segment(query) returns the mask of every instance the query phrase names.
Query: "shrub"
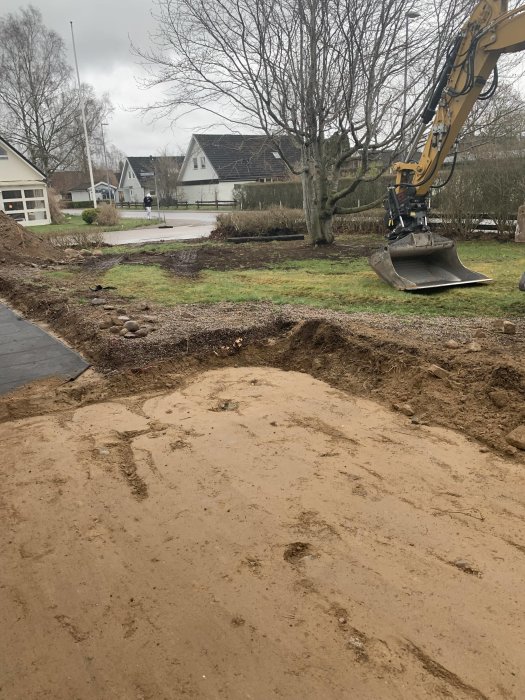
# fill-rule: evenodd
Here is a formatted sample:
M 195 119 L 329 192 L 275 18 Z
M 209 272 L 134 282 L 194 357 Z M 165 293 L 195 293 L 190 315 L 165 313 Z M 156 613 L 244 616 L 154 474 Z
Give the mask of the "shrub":
M 299 233 L 306 234 L 306 225 L 303 210 L 273 208 L 260 211 L 236 211 L 219 214 L 217 218 L 217 227 L 212 233 L 212 238 L 220 239 L 230 237 L 257 236 L 263 237 L 279 234 L 292 234 Z
M 82 213 L 82 218 L 86 223 L 86 224 L 90 225 L 97 220 L 97 210 L 95 209 L 85 209 Z
M 101 204 L 98 208 L 96 218 L 97 224 L 105 226 L 113 226 L 118 224 L 120 219 L 120 213 L 114 204 Z
M 274 208 L 260 211 L 237 211 L 218 214 L 217 227 L 212 233 L 212 238 L 219 239 L 248 236 L 269 236 L 279 234 L 307 234 L 304 212 L 299 209 Z M 384 209 L 374 209 L 356 214 L 333 217 L 333 231 L 335 236 L 359 234 L 386 234 L 384 223 Z
M 100 247 L 103 243 L 103 233 L 95 229 L 88 229 L 84 227 L 78 229 L 74 229 L 70 231 L 52 234 L 48 240 L 56 247 L 66 248 L 74 246 L 79 248 Z

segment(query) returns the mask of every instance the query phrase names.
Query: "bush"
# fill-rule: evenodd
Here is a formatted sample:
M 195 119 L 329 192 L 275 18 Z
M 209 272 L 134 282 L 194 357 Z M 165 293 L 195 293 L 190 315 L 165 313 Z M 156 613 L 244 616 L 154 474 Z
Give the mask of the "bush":
M 90 225 L 97 220 L 97 210 L 92 208 L 93 209 L 85 209 L 82 213 L 82 218 L 85 222 L 86 224 Z
M 302 210 L 274 208 L 261 211 L 237 211 L 222 213 L 217 216 L 217 227 L 212 233 L 212 238 L 221 239 L 230 237 L 259 236 L 263 237 L 280 234 L 306 234 L 306 223 Z
M 298 209 L 303 207 L 303 197 L 302 184 L 298 179 L 288 181 L 264 183 L 250 183 L 237 188 L 235 192 L 235 198 L 240 202 L 242 210 L 262 210 L 279 206 L 289 209 Z M 342 199 L 339 204 L 344 207 L 353 207 L 374 201 L 380 197 L 385 196 L 388 185 L 392 183 L 393 179 L 390 175 L 383 175 L 376 180 L 361 183 L 354 192 Z M 342 178 L 339 184 L 341 188 L 348 185 L 352 182 L 352 178 Z
M 100 247 L 103 243 L 103 234 L 99 231 L 95 229 L 89 229 L 84 227 L 70 231 L 57 233 L 50 235 L 48 239 L 52 245 L 62 248 L 75 247 L 81 248 Z
M 211 238 L 220 239 L 248 236 L 268 236 L 280 234 L 307 234 L 304 212 L 299 209 L 272 208 L 260 211 L 237 211 L 219 214 L 217 218 L 217 227 L 212 233 Z M 384 223 L 384 210 L 374 209 L 353 215 L 335 216 L 333 222 L 333 231 L 335 236 L 359 234 L 386 234 Z
M 113 226 L 118 224 L 120 220 L 120 213 L 114 204 L 101 204 L 97 210 L 96 218 L 97 224 L 105 226 Z

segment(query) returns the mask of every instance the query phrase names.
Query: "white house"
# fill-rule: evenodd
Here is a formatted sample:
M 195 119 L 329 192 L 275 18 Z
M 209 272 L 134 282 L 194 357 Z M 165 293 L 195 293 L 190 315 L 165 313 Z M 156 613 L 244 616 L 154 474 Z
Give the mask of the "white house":
M 67 199 L 73 202 L 88 202 L 92 200 L 91 187 L 91 183 L 83 183 L 71 189 L 67 193 Z M 116 187 L 103 181 L 95 182 L 95 193 L 97 201 L 115 201 Z
M 120 202 L 141 203 L 147 194 L 156 197 L 156 183 L 159 189 L 161 199 L 167 195 L 165 189 L 170 189 L 167 182 L 170 169 L 176 168 L 174 180 L 176 180 L 177 171 L 181 165 L 184 158 L 177 156 L 149 156 L 145 157 L 127 157 L 122 170 L 118 188 L 118 198 Z
M 47 224 L 51 223 L 45 175 L 21 153 L 4 139 L 0 136 L 0 209 L 12 218 L 25 226 Z
M 179 176 L 179 186 L 184 190 L 184 198 L 189 202 L 218 200 L 233 201 L 235 189 L 244 184 L 252 182 L 263 182 L 288 179 L 290 171 L 273 141 L 266 136 L 229 134 L 225 135 L 193 134 Z M 289 138 L 279 137 L 279 149 L 292 163 L 298 161 L 300 153 Z

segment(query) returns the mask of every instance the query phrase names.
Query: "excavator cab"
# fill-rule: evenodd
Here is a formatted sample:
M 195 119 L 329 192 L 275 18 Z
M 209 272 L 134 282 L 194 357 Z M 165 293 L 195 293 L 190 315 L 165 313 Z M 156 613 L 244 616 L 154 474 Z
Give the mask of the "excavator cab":
M 429 230 L 427 220 L 428 206 L 426 197 L 416 196 L 414 187 L 402 187 L 398 195 L 395 187 L 389 188 L 385 206 L 388 212 L 387 223 L 390 230 L 388 237 L 388 244 L 370 256 L 369 263 L 379 277 L 396 289 L 407 291 L 428 290 L 437 288 L 491 282 L 490 278 L 482 274 L 470 270 L 461 263 L 454 242 Z

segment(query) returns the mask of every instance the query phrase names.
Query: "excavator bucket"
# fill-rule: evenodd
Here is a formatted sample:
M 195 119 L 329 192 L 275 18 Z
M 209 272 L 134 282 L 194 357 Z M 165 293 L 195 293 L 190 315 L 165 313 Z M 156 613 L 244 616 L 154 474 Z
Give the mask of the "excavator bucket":
M 492 280 L 485 275 L 470 270 L 463 265 L 458 256 L 454 242 L 440 235 L 427 231 L 411 233 L 390 243 L 369 257 L 369 263 L 379 277 L 396 289 L 410 291 L 422 290 L 453 286 L 490 282 Z

